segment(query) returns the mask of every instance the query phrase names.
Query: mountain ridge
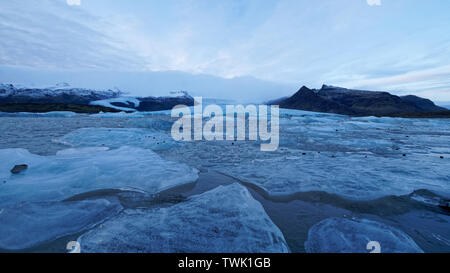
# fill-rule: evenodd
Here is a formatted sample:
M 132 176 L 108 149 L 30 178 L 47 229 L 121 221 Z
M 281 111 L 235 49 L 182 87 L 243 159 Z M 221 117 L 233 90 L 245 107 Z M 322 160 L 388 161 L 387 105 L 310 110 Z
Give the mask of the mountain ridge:
M 60 83 L 53 87 L 47 87 L 43 88 L 33 87 L 16 86 L 12 84 L 0 84 L 0 104 L 4 110 L 13 112 L 17 109 L 24 111 L 29 107 L 29 112 L 38 111 L 40 112 L 47 108 L 50 112 L 54 108 L 59 110 L 64 109 L 76 109 L 81 113 L 84 109 L 90 113 L 97 110 L 108 110 L 112 112 L 123 111 L 127 112 L 140 111 L 151 111 L 168 110 L 179 104 L 190 106 L 194 106 L 194 99 L 185 91 L 172 92 L 168 95 L 159 97 L 154 96 L 140 97 L 124 97 L 125 93 L 119 90 L 97 90 L 82 88 L 75 88 L 66 83 Z M 83 107 L 77 107 L 73 105 L 85 106 Z
M 341 114 L 355 116 L 366 116 L 370 115 L 377 116 L 398 115 L 415 113 L 434 112 L 447 111 L 447 109 L 437 106 L 430 100 L 411 95 L 405 96 L 397 96 L 385 91 L 374 91 L 351 89 L 327 85 L 324 84 L 321 89 L 311 89 L 303 85 L 293 96 L 278 101 L 281 108 L 293 109 L 318 112 Z

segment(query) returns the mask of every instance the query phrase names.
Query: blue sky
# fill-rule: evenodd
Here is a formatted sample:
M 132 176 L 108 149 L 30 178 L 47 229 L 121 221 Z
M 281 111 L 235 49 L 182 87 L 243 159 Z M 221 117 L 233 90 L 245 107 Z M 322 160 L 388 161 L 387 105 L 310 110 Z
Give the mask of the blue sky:
M 95 70 L 134 71 L 138 72 L 175 70 L 196 74 L 207 74 L 224 78 L 251 77 L 297 87 L 304 85 L 318 88 L 324 83 L 347 87 L 374 90 L 386 90 L 400 95 L 410 93 L 430 98 L 437 101 L 450 101 L 450 0 L 322 0 L 318 1 L 302 0 L 154 0 L 9 0 L 0 2 L 0 65 L 4 67 L 23 67 L 44 70 Z

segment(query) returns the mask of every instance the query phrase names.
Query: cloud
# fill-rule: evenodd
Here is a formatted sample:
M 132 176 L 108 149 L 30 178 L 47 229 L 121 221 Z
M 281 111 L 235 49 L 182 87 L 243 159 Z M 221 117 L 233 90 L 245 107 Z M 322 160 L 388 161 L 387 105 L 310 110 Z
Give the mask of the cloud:
M 436 101 L 450 101 L 450 82 L 449 78 L 450 72 L 450 65 L 445 65 L 443 66 L 427 69 L 416 70 L 385 77 L 371 77 L 364 79 L 357 79 L 337 84 L 347 87 L 354 88 L 372 90 L 378 90 L 389 91 L 395 94 L 400 95 L 412 94 L 426 97 Z
M 80 6 L 81 4 L 81 0 L 66 0 L 66 3 L 70 6 Z
M 366 0 L 368 5 L 371 6 L 381 6 L 381 0 Z
M 435 68 L 413 71 L 401 74 L 385 77 L 375 78 L 362 80 L 353 82 L 354 85 L 361 86 L 389 86 L 414 83 L 434 80 L 436 79 L 447 78 L 450 74 L 450 66 L 445 66 Z
M 108 32 L 117 28 L 114 22 L 102 21 L 97 17 L 89 14 L 81 9 L 68 7 L 66 1 L 44 0 L 39 1 L 29 0 L 22 0 L 18 1 L 0 1 L 0 37 L 9 37 L 0 41 L 0 64 L 6 65 L 56 69 L 109 69 L 140 70 L 146 64 L 120 37 Z
M 370 89 L 422 92 L 433 87 L 435 97 L 443 96 L 450 101 L 450 88 L 449 71 L 442 67 L 450 63 L 450 38 L 447 34 L 449 16 L 440 5 L 415 0 L 413 4 L 402 3 L 373 13 L 373 8 L 386 3 L 376 0 L 353 1 L 343 9 L 341 1 L 325 0 L 321 1 L 299 0 L 195 1 L 191 0 L 149 1 L 116 0 L 105 6 L 102 0 L 76 8 L 68 4 L 77 4 L 80 0 L 12 0 L 0 2 L 0 37 L 7 37 L 0 40 L 0 65 L 30 67 L 38 69 L 73 70 L 164 71 L 175 70 L 196 74 L 206 74 L 229 78 L 246 76 L 293 85 L 305 85 L 319 88 L 323 83 Z M 426 20 L 427 13 L 421 13 L 422 18 L 417 19 L 417 10 L 433 11 L 434 20 Z M 435 68 L 441 71 L 426 71 Z

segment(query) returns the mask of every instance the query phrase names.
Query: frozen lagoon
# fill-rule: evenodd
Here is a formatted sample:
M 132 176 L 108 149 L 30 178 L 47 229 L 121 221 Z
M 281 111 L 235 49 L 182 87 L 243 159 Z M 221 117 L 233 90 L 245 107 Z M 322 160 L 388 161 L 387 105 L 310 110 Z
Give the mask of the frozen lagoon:
M 285 196 L 300 192 L 323 191 L 352 199 L 368 200 L 390 195 L 404 195 L 420 189 L 429 189 L 446 196 L 450 196 L 450 122 L 446 120 L 415 120 L 388 118 L 352 118 L 344 116 L 281 109 L 280 132 L 280 149 L 271 153 L 261 152 L 257 144 L 246 141 L 226 142 L 222 141 L 210 142 L 191 142 L 177 149 L 163 152 L 169 158 L 183 161 L 199 169 L 204 168 L 217 171 L 260 187 L 273 196 Z M 200 160 L 190 160 L 196 157 Z
M 261 152 L 257 142 L 228 142 L 224 141 L 208 142 L 189 142 L 154 150 L 166 161 L 183 163 L 200 171 L 200 178 L 197 184 L 218 186 L 209 175 L 216 173 L 224 181 L 240 182 L 247 186 L 255 199 L 261 203 L 272 220 L 281 230 L 291 251 L 305 251 L 304 244 L 308 238 L 308 230 L 320 221 L 333 217 L 345 217 L 349 215 L 365 218 L 391 226 L 408 234 L 425 252 L 450 251 L 450 237 L 448 212 L 424 201 L 430 194 L 432 199 L 449 198 L 450 123 L 446 120 L 375 118 L 352 118 L 336 115 L 287 110 L 282 110 L 280 122 L 280 149 L 273 153 Z M 93 116 L 21 118 L 13 117 L 2 118 L 2 128 L 7 136 L 0 138 L 0 148 L 25 148 L 42 155 L 51 155 L 69 147 L 110 146 L 117 148 L 122 145 L 139 146 L 142 134 L 136 132 L 136 128 L 153 131 L 157 134 L 167 134 L 167 122 L 171 122 L 166 113 L 155 114 L 123 114 L 114 118 L 104 118 Z M 126 132 L 127 138 L 106 138 L 105 128 L 121 128 L 122 133 Z M 68 146 L 57 141 L 72 135 L 75 142 Z M 429 191 L 424 198 L 422 188 Z M 26 136 L 19 127 L 26 127 Z M 148 146 L 139 148 L 152 148 L 151 141 Z M 188 198 L 191 193 L 182 193 Z M 209 191 L 215 188 L 205 186 Z

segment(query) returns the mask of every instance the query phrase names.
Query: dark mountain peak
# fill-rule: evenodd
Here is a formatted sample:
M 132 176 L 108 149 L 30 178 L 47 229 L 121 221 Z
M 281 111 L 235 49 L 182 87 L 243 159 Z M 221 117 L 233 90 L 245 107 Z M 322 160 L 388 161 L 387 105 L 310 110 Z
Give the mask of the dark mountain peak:
M 343 105 L 330 100 L 324 97 L 321 97 L 315 89 L 310 89 L 304 85 L 300 90 L 291 97 L 284 100 L 279 103 L 281 108 L 296 109 L 303 110 L 307 111 L 320 112 L 341 113 L 350 115 L 351 114 L 355 114 L 350 109 L 346 109 Z
M 443 108 L 436 106 L 432 101 L 415 96 L 409 96 L 399 97 L 383 91 L 371 91 L 350 89 L 328 85 L 324 84 L 319 90 L 309 88 L 304 86 L 291 97 L 279 102 L 280 107 L 284 108 L 320 112 L 354 115 L 388 115 L 395 114 L 414 113 L 428 111 L 442 111 Z
M 305 86 L 302 86 L 292 97 L 292 98 L 297 99 L 301 99 L 301 98 L 313 95 L 315 93 L 312 90 Z
M 305 86 L 302 86 L 299 90 L 298 92 L 311 92 L 312 90 Z
M 320 90 L 326 90 L 335 89 L 339 89 L 348 90 L 344 88 L 331 85 L 329 85 L 323 84 Z

